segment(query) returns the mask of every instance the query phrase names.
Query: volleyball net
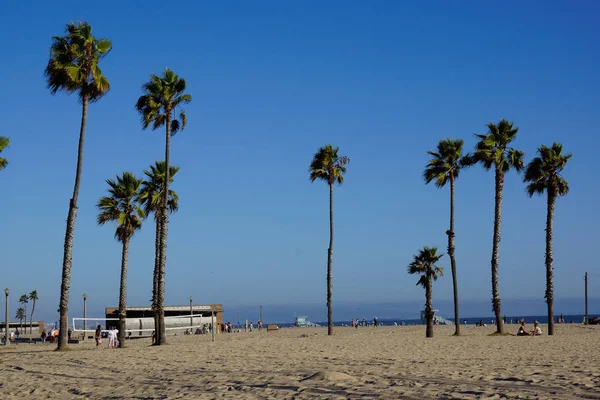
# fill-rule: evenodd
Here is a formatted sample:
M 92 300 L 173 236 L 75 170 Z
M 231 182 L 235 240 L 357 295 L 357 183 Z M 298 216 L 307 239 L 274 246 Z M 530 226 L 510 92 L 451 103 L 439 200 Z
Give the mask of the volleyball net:
M 178 334 L 185 334 L 186 330 L 193 335 L 198 330 L 205 333 L 212 323 L 216 323 L 216 316 L 213 321 L 211 315 L 193 314 L 186 315 L 170 316 L 164 317 L 166 333 L 171 335 Z M 102 332 L 106 332 L 113 327 L 119 329 L 119 318 L 83 318 L 73 317 L 71 329 L 73 333 L 87 334 L 94 333 L 99 326 Z M 127 336 L 151 336 L 155 329 L 155 322 L 153 317 L 145 317 L 141 318 L 125 318 L 125 332 Z

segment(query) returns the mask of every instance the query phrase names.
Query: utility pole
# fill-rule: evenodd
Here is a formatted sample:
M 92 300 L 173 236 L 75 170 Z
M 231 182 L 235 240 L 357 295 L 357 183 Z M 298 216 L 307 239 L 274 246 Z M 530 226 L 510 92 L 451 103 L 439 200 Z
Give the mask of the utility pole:
M 211 328 L 212 337 L 212 341 L 214 344 L 215 340 L 215 329 L 216 329 L 215 325 L 214 314 L 214 309 L 211 313 L 211 324 L 212 330 Z
M 588 325 L 588 274 L 586 271 L 584 279 L 585 283 L 585 316 L 584 321 L 585 325 Z
M 85 292 L 83 295 L 83 318 L 84 316 L 83 322 L 84 320 L 83 329 L 83 340 L 85 340 L 87 335 L 87 331 L 86 333 L 87 327 L 87 302 L 87 295 Z
M 189 299 L 190 305 L 190 327 L 193 327 L 193 307 L 192 302 L 193 300 L 191 295 Z
M 8 300 L 10 291 L 7 287 L 4 291 L 5 295 L 5 344 L 7 347 L 10 343 L 9 326 L 9 309 Z

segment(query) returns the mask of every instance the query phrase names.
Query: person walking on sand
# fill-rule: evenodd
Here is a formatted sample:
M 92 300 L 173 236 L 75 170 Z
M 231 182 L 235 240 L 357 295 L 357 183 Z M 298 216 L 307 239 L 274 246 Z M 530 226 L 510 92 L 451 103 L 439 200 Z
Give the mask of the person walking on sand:
M 108 335 L 109 342 L 108 344 L 108 348 L 114 349 L 115 347 L 115 343 L 118 331 L 114 326 L 109 330 Z
M 96 347 L 97 347 L 100 345 L 101 341 L 102 330 L 100 325 L 97 325 L 97 327 L 95 331 L 95 335 Z

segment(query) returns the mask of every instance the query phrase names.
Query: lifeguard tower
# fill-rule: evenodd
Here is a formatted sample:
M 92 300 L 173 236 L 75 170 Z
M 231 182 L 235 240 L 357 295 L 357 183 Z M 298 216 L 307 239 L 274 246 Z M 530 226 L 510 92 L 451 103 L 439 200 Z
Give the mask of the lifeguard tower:
M 441 325 L 452 325 L 455 324 L 451 321 L 446 319 L 441 316 L 435 314 L 440 310 L 433 310 L 434 312 L 433 322 L 438 324 Z M 425 317 L 425 311 L 423 308 L 420 312 L 420 318 L 422 322 L 426 322 Z

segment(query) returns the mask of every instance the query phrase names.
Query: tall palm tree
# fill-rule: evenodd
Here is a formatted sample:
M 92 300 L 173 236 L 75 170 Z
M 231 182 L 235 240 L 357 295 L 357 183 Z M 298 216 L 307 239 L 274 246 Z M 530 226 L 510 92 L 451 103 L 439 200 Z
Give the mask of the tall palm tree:
M 476 134 L 479 139 L 474 154 L 469 160 L 469 164 L 481 163 L 486 170 L 495 169 L 495 202 L 494 225 L 491 266 L 492 282 L 492 302 L 496 321 L 497 333 L 504 333 L 501 311 L 501 302 L 499 293 L 498 272 L 499 248 L 501 236 L 502 203 L 505 174 L 513 168 L 518 172 L 524 168 L 523 152 L 509 147 L 510 143 L 516 138 L 518 127 L 514 127 L 512 122 L 502 119 L 496 124 L 491 122 L 487 124 L 489 132 L 484 135 Z
M 434 180 L 436 186 L 440 188 L 444 187 L 449 181 L 450 185 L 450 226 L 446 233 L 448 237 L 448 255 L 450 256 L 453 285 L 454 307 L 455 335 L 460 335 L 460 326 L 457 277 L 456 268 L 454 236 L 454 210 L 455 188 L 455 181 L 459 176 L 460 172 L 464 166 L 468 164 L 468 156 L 463 156 L 462 151 L 464 141 L 461 139 L 449 139 L 440 140 L 437 147 L 437 152 L 427 151 L 427 153 L 433 157 L 428 163 L 424 172 L 424 178 L 427 185 Z
M 407 269 L 409 274 L 420 274 L 421 276 L 417 284 L 425 288 L 426 303 L 425 306 L 425 315 L 427 324 L 426 331 L 426 337 L 429 338 L 433 337 L 433 324 L 434 310 L 432 304 L 432 282 L 438 279 L 438 277 L 443 276 L 443 269 L 435 264 L 443 257 L 443 254 L 437 254 L 437 247 L 428 247 L 426 246 L 415 255 L 413 261 L 409 264 Z
M 67 23 L 65 35 L 53 37 L 50 52 L 50 56 L 45 72 L 48 88 L 53 95 L 62 90 L 68 94 L 76 93 L 82 105 L 82 112 L 79 139 L 75 182 L 72 196 L 69 205 L 64 245 L 60 306 L 60 327 L 58 345 L 59 350 L 66 349 L 68 345 L 67 335 L 68 327 L 67 319 L 74 232 L 77 210 L 77 203 L 81 179 L 84 144 L 88 110 L 88 105 L 99 100 L 110 89 L 110 83 L 103 74 L 99 66 L 101 59 L 109 53 L 112 47 L 111 41 L 104 39 L 99 39 L 92 35 L 91 27 L 87 22 Z
M 27 294 L 23 294 L 19 299 L 19 303 L 23 305 L 25 314 L 25 324 L 26 322 L 26 312 L 27 304 L 29 299 Z
M 151 125 L 153 130 L 165 126 L 166 135 L 165 150 L 165 173 L 162 209 L 160 216 L 161 220 L 160 237 L 160 269 L 158 285 L 157 308 L 159 328 L 156 332 L 158 345 L 166 344 L 166 332 L 164 322 L 164 293 L 166 266 L 166 250 L 168 231 L 168 219 L 169 215 L 167 211 L 169 199 L 169 187 L 170 144 L 171 136 L 186 127 L 187 119 L 182 106 L 192 101 L 191 95 L 185 93 L 186 81 L 167 67 L 161 77 L 151 74 L 149 81 L 142 86 L 143 95 L 139 97 L 136 107 L 141 116 L 143 129 L 147 129 Z M 179 118 L 173 116 L 179 109 Z
M 327 265 L 327 297 L 328 319 L 328 335 L 333 335 L 332 299 L 332 260 L 334 235 L 333 214 L 333 187 L 336 182 L 340 185 L 344 183 L 344 175 L 347 169 L 346 166 L 350 161 L 349 157 L 338 155 L 339 147 L 333 147 L 330 143 L 320 148 L 315 154 L 309 168 L 310 177 L 311 183 L 318 179 L 325 182 L 329 185 L 329 214 L 330 230 Z
M 546 244 L 545 262 L 546 266 L 546 291 L 545 296 L 548 309 L 548 334 L 553 336 L 554 330 L 553 283 L 553 227 L 555 206 L 556 198 L 567 194 L 569 190 L 568 183 L 561 174 L 572 154 L 563 154 L 563 149 L 562 144 L 554 142 L 551 148 L 543 145 L 538 150 L 539 157 L 535 158 L 527 165 L 523 182 L 528 183 L 527 188 L 527 192 L 530 197 L 537 193 L 541 195 L 545 190 L 547 194 Z
M 26 310 L 22 307 L 21 307 L 17 309 L 15 317 L 16 319 L 20 320 L 20 332 L 24 331 L 23 330 L 23 319 L 27 320 L 26 319 Z
M 36 290 L 34 290 L 29 294 L 29 298 L 32 302 L 32 307 L 30 317 L 30 333 L 32 333 L 32 326 L 33 316 L 35 309 L 36 302 L 39 298 Z
M 136 178 L 131 172 L 124 172 L 122 176 L 118 176 L 116 181 L 108 179 L 105 181 L 109 186 L 109 190 L 110 196 L 102 197 L 99 201 L 97 205 L 99 212 L 97 220 L 99 225 L 103 225 L 109 222 L 115 222 L 117 226 L 115 233 L 115 238 L 122 243 L 121 275 L 120 284 L 119 307 L 119 348 L 125 347 L 126 307 L 127 279 L 128 254 L 130 239 L 137 230 L 141 229 L 142 221 L 145 216 L 144 210 L 135 203 L 143 180 Z
M 150 166 L 150 171 L 144 170 L 146 177 L 142 184 L 138 200 L 142 205 L 147 216 L 154 212 L 156 226 L 155 239 L 155 262 L 153 278 L 152 307 L 155 314 L 155 332 L 159 331 L 158 323 L 159 317 L 157 311 L 157 301 L 159 277 L 160 257 L 161 220 L 160 215 L 162 208 L 163 193 L 166 165 L 165 161 L 156 161 L 155 164 Z M 176 212 L 178 209 L 178 196 L 173 190 L 169 189 L 169 200 L 168 207 L 170 212 Z M 175 175 L 179 170 L 178 166 L 169 166 L 169 177 L 171 183 Z
M 5 148 L 9 147 L 10 141 L 11 140 L 7 137 L 0 136 L 0 154 Z M 8 160 L 5 158 L 0 157 L 0 170 L 3 170 L 8 164 Z

